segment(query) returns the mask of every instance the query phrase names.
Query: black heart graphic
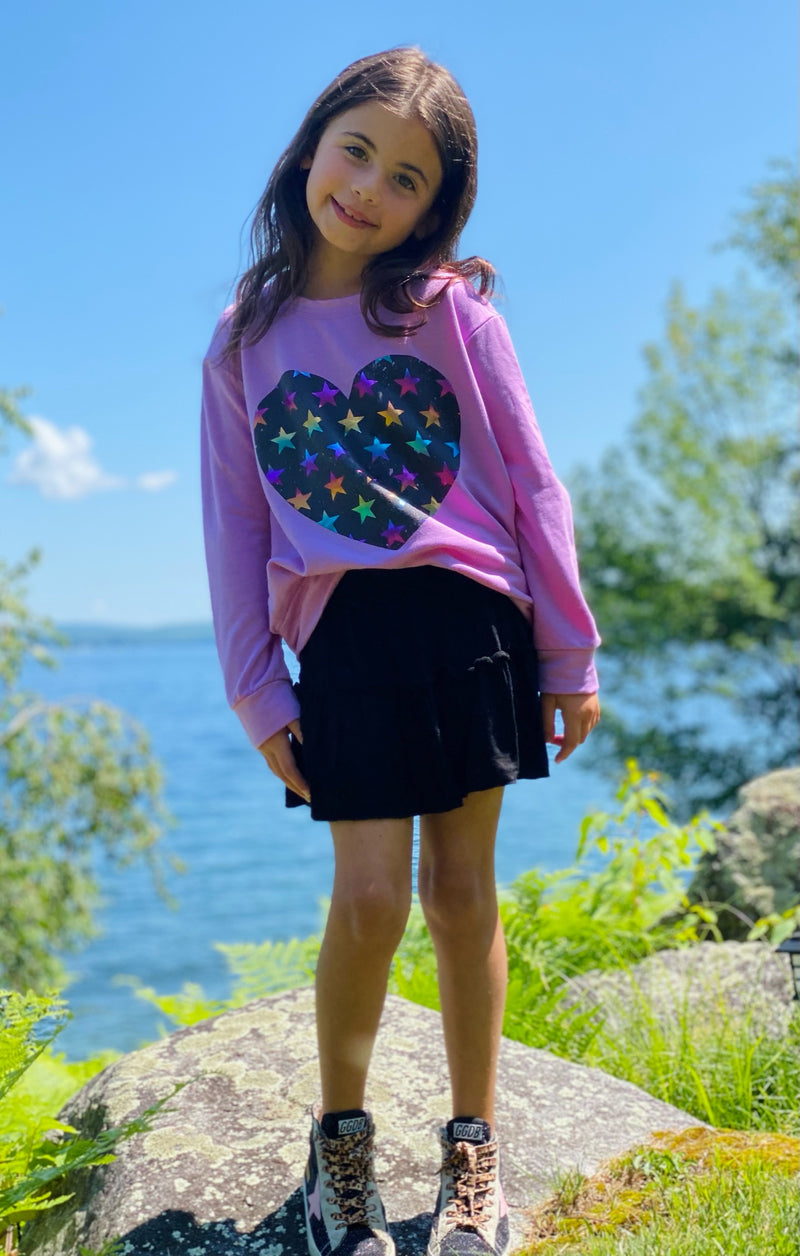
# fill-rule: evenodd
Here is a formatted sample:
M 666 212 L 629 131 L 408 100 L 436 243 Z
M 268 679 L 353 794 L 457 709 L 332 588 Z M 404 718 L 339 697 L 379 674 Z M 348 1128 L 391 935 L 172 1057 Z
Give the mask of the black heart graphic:
M 278 385 L 259 403 L 254 422 L 255 447 L 261 470 L 275 489 L 308 519 L 338 533 L 377 547 L 402 546 L 419 527 L 438 510 L 457 474 L 460 460 L 460 409 L 451 384 L 427 363 L 408 355 L 387 355 L 373 361 L 357 374 L 348 397 L 325 378 L 298 371 L 285 371 Z

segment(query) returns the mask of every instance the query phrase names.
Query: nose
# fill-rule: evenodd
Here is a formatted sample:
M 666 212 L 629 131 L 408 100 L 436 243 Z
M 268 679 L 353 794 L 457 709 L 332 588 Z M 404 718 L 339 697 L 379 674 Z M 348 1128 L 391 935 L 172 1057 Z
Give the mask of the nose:
M 376 170 L 364 170 L 352 181 L 352 189 L 354 193 L 361 201 L 374 205 L 379 202 L 379 192 L 378 188 L 379 176 Z

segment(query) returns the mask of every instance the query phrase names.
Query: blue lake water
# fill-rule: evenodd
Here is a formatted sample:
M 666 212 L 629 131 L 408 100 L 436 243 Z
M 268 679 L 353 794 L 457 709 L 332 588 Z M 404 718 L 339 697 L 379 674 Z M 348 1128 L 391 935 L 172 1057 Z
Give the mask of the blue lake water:
M 163 641 L 143 639 L 134 643 L 73 645 L 61 654 L 61 666 L 52 673 L 38 668 L 25 673 L 26 684 L 53 699 L 94 696 L 120 706 L 145 726 L 166 775 L 166 801 L 176 821 L 161 843 L 187 863 L 185 874 L 168 874 L 168 885 L 179 904 L 173 911 L 156 896 L 149 871 L 137 866 L 121 871 L 98 866 L 104 902 L 97 920 L 103 932 L 82 951 L 64 958 L 74 978 L 67 992 L 74 1018 L 60 1037 L 59 1046 L 72 1059 L 105 1047 L 128 1050 L 157 1036 L 158 1013 L 113 980 L 119 974 L 132 974 L 161 993 L 176 992 L 185 981 L 199 982 L 210 997 L 223 997 L 230 989 L 225 963 L 212 944 L 282 939 L 314 933 L 320 926 L 320 900 L 329 894 L 333 868 L 329 825 L 311 820 L 306 808 L 286 809 L 283 804 L 283 787 L 248 741 L 225 700 L 216 653 L 212 640 Z M 546 780 L 520 782 L 506 789 L 498 837 L 497 878 L 504 885 L 532 866 L 552 870 L 573 862 L 580 820 L 588 811 L 611 806 L 612 786 L 578 764 L 591 759 L 591 740 Z

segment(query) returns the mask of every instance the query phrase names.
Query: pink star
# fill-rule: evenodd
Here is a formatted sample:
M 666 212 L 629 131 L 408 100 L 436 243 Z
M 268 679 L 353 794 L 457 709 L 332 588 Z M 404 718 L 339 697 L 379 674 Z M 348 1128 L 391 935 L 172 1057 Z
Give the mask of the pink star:
M 296 391 L 291 393 L 287 392 L 284 397 L 283 404 L 285 408 L 289 411 L 297 410 L 297 406 L 294 399 L 296 395 Z
M 381 536 L 386 537 L 388 547 L 394 544 L 402 544 L 404 540 L 402 528 L 395 524 L 390 522 L 386 530 L 381 533 Z
M 441 471 L 435 473 L 440 480 L 441 484 L 446 487 L 454 483 L 454 477 L 449 468 L 445 465 Z
M 367 377 L 363 370 L 355 383 L 354 387 L 358 390 L 360 399 L 367 394 L 371 394 L 372 388 L 377 381 Z
M 257 412 L 254 426 L 262 425 L 266 425 L 266 420 L 265 420 L 263 412 Z
M 444 396 L 449 393 L 455 395 L 452 385 L 445 379 L 439 379 L 435 382 L 439 383 L 441 389 L 440 396 Z
M 403 492 L 406 487 L 412 486 L 416 486 L 416 475 L 411 473 L 408 469 L 403 466 L 401 472 L 392 476 L 400 481 L 401 486 L 400 491 Z
M 395 379 L 394 382 L 400 386 L 401 392 L 401 397 L 408 392 L 415 394 L 417 393 L 416 385 L 419 381 L 419 377 L 412 377 L 409 370 L 406 368 L 403 379 Z
M 324 381 L 322 389 L 311 394 L 318 398 L 320 407 L 326 404 L 335 404 L 335 400 L 339 390 L 334 388 Z

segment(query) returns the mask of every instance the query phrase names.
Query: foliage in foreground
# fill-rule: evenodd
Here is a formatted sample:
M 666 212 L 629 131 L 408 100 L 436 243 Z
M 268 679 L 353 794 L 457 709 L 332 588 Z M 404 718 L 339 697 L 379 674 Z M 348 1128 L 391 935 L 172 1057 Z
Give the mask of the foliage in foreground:
M 757 286 L 740 273 L 735 285 L 714 291 L 706 305 L 692 306 L 676 282 L 667 303 L 664 336 L 644 348 L 647 376 L 639 398 L 639 411 L 622 448 L 609 448 L 599 467 L 579 468 L 570 484 L 585 588 L 604 640 L 604 718 L 595 735 L 595 755 L 612 771 L 630 753 L 670 776 L 685 814 L 698 805 L 721 807 L 748 778 L 797 761 L 800 706 L 797 644 L 800 627 L 797 404 L 798 186 L 794 163 L 775 160 L 771 172 L 751 190 L 749 207 L 735 215 L 737 230 L 723 246 L 741 249 L 764 281 Z
M 143 857 L 154 876 L 157 891 L 166 898 L 161 860 L 155 846 L 168 816 L 162 800 L 162 774 L 144 730 L 126 714 L 104 702 L 85 700 L 51 703 L 21 685 L 23 669 L 32 664 L 54 667 L 53 646 L 62 642 L 49 620 L 33 615 L 26 602 L 25 581 L 40 558 L 36 549 L 14 566 L 0 559 L 0 922 L 0 984 L 20 990 L 63 986 L 66 972 L 55 954 L 74 950 L 96 932 L 92 916 L 100 898 L 95 868 L 98 851 L 119 868 Z M 0 447 L 5 428 L 30 431 L 16 404 L 25 390 L 0 390 Z M 181 865 L 172 858 L 168 862 L 176 871 Z
M 151 1128 L 153 1119 L 185 1082 L 132 1121 L 89 1137 L 81 1137 L 73 1127 L 57 1119 L 55 1114 L 66 1098 L 105 1063 L 104 1058 L 58 1069 L 51 1060 L 49 1070 L 34 1083 L 32 1073 L 66 1023 L 70 1013 L 60 996 L 0 990 L 0 1238 L 13 1236 L 16 1229 L 38 1214 L 68 1200 L 72 1193 L 63 1186 L 66 1174 L 111 1162 L 120 1143 Z
M 800 1068 L 800 1020 L 795 1013 L 783 1038 L 773 1038 L 750 1016 L 733 1015 L 722 1002 L 710 1019 L 706 1010 L 683 1009 L 674 1022 L 663 1020 L 642 998 L 632 1009 L 624 1030 L 606 1032 L 599 1012 L 569 999 L 569 979 L 596 970 L 625 970 L 654 952 L 719 939 L 714 904 L 686 905 L 684 884 L 700 852 L 713 846 L 715 825 L 702 815 L 681 826 L 670 818 L 657 774 L 644 772 L 631 760 L 618 790 L 616 814 L 599 813 L 585 818 L 573 866 L 547 875 L 536 870 L 523 875 L 505 893 L 501 904 L 509 955 L 509 986 L 504 1027 L 505 1036 L 582 1063 L 598 1066 L 715 1125 L 744 1129 L 796 1131 Z M 299 940 L 219 947 L 234 978 L 228 999 L 210 1000 L 200 986 L 189 983 L 176 994 L 160 994 L 128 977 L 138 996 L 158 1008 L 172 1026 L 185 1026 L 267 994 L 312 983 L 320 937 Z M 439 1008 L 434 949 L 417 903 L 395 960 L 390 990 L 424 1006 Z M 795 912 L 754 922 L 749 936 L 773 947 L 792 931 Z
M 520 1256 L 706 1256 L 712 1252 L 737 1256 L 744 1253 L 768 1253 L 772 1256 L 797 1256 L 798 1196 L 796 1181 L 799 1146 L 796 1138 L 700 1128 L 654 1135 L 651 1141 L 612 1161 L 588 1178 L 575 1171 L 561 1175 L 554 1195 L 532 1211 L 528 1240 Z

